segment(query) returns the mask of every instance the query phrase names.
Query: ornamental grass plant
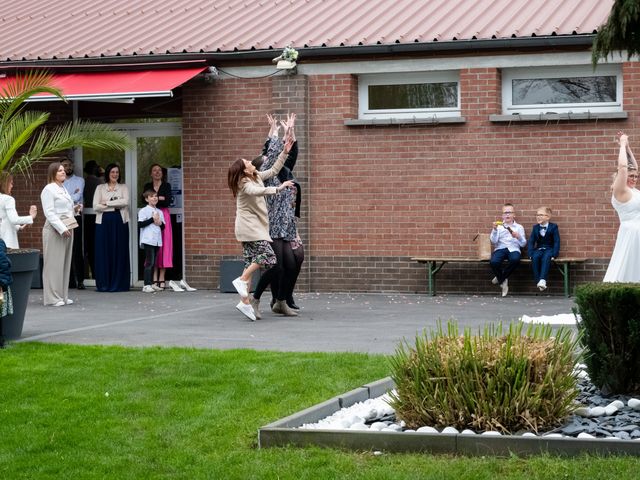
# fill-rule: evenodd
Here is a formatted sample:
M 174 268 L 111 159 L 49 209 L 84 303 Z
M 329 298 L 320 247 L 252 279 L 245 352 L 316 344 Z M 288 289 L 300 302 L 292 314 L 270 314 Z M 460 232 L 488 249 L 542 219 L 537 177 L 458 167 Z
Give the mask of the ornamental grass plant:
M 473 335 L 467 328 L 461 336 L 456 325 L 449 322 L 445 332 L 441 323 L 435 333 L 418 335 L 413 346 L 406 343 L 400 345 L 390 360 L 392 376 L 396 384 L 391 403 L 399 419 L 404 420 L 409 428 L 428 426 L 439 428 L 450 426 L 477 431 L 493 430 L 505 433 L 515 433 L 522 430 L 538 432 L 558 426 L 571 412 L 578 394 L 577 379 L 573 372 L 576 361 L 577 339 L 572 331 L 564 328 L 554 332 L 549 325 L 529 325 L 525 331 L 522 323 L 510 324 L 505 334 L 501 324 L 487 326 L 479 335 Z

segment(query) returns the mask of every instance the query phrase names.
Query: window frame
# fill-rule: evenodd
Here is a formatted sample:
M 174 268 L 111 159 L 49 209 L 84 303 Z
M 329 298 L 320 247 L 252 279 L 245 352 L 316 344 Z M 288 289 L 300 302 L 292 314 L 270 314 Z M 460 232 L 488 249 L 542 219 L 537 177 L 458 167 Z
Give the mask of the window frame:
M 379 119 L 423 119 L 452 118 L 461 117 L 460 96 L 460 77 L 458 71 L 444 71 L 440 72 L 415 72 L 379 74 L 363 74 L 358 76 L 358 118 L 366 120 Z M 457 107 L 433 108 L 399 109 L 369 109 L 369 86 L 376 85 L 392 85 L 426 83 L 454 82 L 457 86 Z
M 502 73 L 502 93 L 503 115 L 518 114 L 576 113 L 623 112 L 623 77 L 621 64 L 610 64 L 608 65 L 599 65 L 595 72 L 591 65 L 567 66 L 521 67 L 504 69 Z M 513 96 L 512 80 L 556 78 L 585 77 L 597 77 L 600 76 L 616 76 L 616 94 L 617 100 L 613 102 L 583 103 L 544 104 L 512 105 Z

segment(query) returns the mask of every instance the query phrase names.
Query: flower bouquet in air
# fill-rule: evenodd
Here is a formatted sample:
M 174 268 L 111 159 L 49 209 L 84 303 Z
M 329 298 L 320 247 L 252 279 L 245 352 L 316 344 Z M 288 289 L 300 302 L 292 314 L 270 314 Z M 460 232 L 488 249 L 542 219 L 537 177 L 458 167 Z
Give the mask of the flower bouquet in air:
M 273 59 L 273 63 L 277 63 L 277 68 L 282 69 L 290 69 L 295 67 L 299 54 L 297 50 L 290 46 L 286 46 L 283 51 L 281 55 Z

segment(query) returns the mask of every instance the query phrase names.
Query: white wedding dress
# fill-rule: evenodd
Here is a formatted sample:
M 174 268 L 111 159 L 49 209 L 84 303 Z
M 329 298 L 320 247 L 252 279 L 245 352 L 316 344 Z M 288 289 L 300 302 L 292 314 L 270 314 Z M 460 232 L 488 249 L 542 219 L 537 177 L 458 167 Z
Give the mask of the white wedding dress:
M 627 203 L 621 203 L 612 197 L 612 204 L 618 214 L 620 221 L 620 225 L 613 253 L 606 273 L 603 282 L 640 282 L 640 191 L 634 188 L 632 191 L 632 197 Z

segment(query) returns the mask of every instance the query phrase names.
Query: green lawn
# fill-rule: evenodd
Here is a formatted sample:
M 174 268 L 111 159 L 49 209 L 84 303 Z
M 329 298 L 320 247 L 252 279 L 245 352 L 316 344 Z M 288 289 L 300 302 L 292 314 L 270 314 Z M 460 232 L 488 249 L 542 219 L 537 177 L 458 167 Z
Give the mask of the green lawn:
M 292 353 L 202 350 L 182 348 L 143 348 L 91 347 L 29 343 L 12 345 L 0 352 L 0 479 L 170 478 L 183 479 L 299 479 L 351 478 L 374 479 L 452 478 L 459 479 L 545 478 L 624 479 L 638 478 L 639 459 L 622 457 L 562 459 L 546 456 L 523 459 L 468 458 L 417 454 L 384 454 L 376 457 L 370 452 L 350 452 L 316 448 L 257 449 L 257 430 L 261 426 L 353 388 L 389 375 L 385 357 L 361 354 Z

